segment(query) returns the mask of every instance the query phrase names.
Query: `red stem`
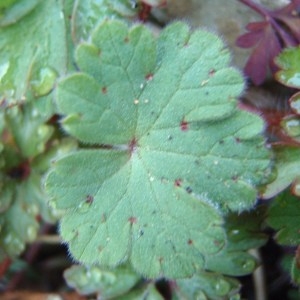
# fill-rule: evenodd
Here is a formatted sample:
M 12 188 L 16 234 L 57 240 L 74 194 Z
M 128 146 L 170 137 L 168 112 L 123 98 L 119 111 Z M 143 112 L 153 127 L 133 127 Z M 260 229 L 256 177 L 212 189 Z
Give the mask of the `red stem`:
M 265 18 L 268 19 L 270 16 L 270 12 L 265 8 L 259 4 L 255 3 L 251 0 L 238 0 L 242 3 L 249 7 L 253 10 L 257 12 L 257 13 L 261 15 Z
M 286 33 L 276 21 L 276 14 L 275 14 L 271 11 L 270 11 L 261 5 L 252 1 L 253 0 L 239 0 L 240 2 L 249 7 L 265 18 L 266 21 L 270 23 L 280 36 L 281 39 L 284 44 L 284 46 L 294 46 L 295 44 L 293 40 Z

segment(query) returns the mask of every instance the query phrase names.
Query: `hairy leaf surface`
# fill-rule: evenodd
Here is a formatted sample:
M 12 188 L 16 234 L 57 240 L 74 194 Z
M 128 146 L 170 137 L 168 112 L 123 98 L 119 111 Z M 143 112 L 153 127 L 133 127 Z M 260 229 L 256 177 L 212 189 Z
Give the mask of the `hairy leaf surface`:
M 175 23 L 165 29 L 156 41 L 147 29 L 139 25 L 129 29 L 125 24 L 115 21 L 106 21 L 94 30 L 90 43 L 82 43 L 76 50 L 76 60 L 80 71 L 61 81 L 57 91 L 57 106 L 59 111 L 66 116 L 62 123 L 64 130 L 90 147 L 67 156 L 56 162 L 47 179 L 46 187 L 52 198 L 52 204 L 67 211 L 61 223 L 61 235 L 68 243 L 75 258 L 85 263 L 99 263 L 103 265 L 113 266 L 129 260 L 137 271 L 149 277 L 165 276 L 170 277 L 184 277 L 203 267 L 208 256 L 219 251 L 224 244 L 224 234 L 220 215 L 216 208 L 222 211 L 247 209 L 255 203 L 256 193 L 255 187 L 266 175 L 270 158 L 261 136 L 262 122 L 259 118 L 236 109 L 236 97 L 243 91 L 244 84 L 240 73 L 229 66 L 230 56 L 220 39 L 211 33 L 201 30 L 191 33 L 185 24 Z

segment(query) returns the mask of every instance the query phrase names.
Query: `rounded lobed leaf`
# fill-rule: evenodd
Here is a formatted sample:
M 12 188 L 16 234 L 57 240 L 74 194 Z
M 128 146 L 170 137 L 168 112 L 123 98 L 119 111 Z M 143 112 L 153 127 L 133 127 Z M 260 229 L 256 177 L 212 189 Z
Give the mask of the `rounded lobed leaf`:
M 268 174 L 269 154 L 260 135 L 263 125 L 260 118 L 236 109 L 236 97 L 243 91 L 244 84 L 240 73 L 230 66 L 230 56 L 220 39 L 207 31 L 199 30 L 191 33 L 185 24 L 178 22 L 166 27 L 156 41 L 148 29 L 140 25 L 128 29 L 127 25 L 117 21 L 104 21 L 93 33 L 90 42 L 79 45 L 76 52 L 76 60 L 80 71 L 62 80 L 57 87 L 57 105 L 59 112 L 65 115 L 62 125 L 65 130 L 93 149 L 84 149 L 56 161 L 46 180 L 46 188 L 52 199 L 51 204 L 66 211 L 61 223 L 61 235 L 68 244 L 74 257 L 82 262 L 113 266 L 129 260 L 138 272 L 148 277 L 185 277 L 204 267 L 207 257 L 221 250 L 224 244 L 224 233 L 220 211 L 234 210 L 239 211 L 251 207 L 257 198 L 255 186 Z
M 300 56 L 300 50 L 299 46 L 294 48 L 288 48 L 283 51 L 282 52 L 276 59 L 275 62 L 279 67 L 281 70 L 278 71 L 275 76 L 278 81 L 286 85 L 291 87 L 298 88 L 300 87 L 300 66 L 299 62 Z

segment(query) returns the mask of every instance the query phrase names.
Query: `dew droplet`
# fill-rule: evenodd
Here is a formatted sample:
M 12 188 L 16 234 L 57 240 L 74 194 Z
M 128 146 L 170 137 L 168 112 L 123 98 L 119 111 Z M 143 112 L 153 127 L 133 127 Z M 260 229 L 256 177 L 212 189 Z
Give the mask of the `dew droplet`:
M 144 84 L 142 82 L 140 85 L 140 89 L 143 89 L 144 88 Z
M 231 234 L 233 235 L 237 235 L 241 232 L 237 229 L 233 229 L 232 231 L 231 229 Z
M 35 96 L 42 96 L 48 94 L 52 89 L 54 85 L 55 81 L 57 77 L 57 72 L 53 69 L 49 67 L 47 67 L 41 69 L 38 76 L 38 79 L 36 79 L 31 81 L 31 86 L 34 92 Z
M 139 100 L 138 99 L 134 99 L 133 103 L 136 105 L 139 104 Z
M 149 103 L 149 99 L 145 99 L 144 102 L 145 104 Z
M 219 296 L 224 296 L 228 294 L 230 290 L 230 284 L 226 281 L 222 279 L 219 279 L 216 283 L 214 289 L 215 287 L 216 294 Z
M 255 261 L 251 259 L 248 259 L 244 261 L 242 265 L 243 270 L 245 270 L 247 272 L 251 272 L 255 267 Z
M 39 114 L 38 110 L 33 108 L 31 111 L 31 116 L 33 117 L 37 117 Z

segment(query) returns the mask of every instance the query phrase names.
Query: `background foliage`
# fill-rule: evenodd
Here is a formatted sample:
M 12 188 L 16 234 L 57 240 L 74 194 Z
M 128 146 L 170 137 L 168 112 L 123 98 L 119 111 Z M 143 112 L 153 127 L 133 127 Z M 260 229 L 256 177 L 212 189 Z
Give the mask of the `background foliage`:
M 217 36 L 203 29 L 192 30 L 180 21 L 158 29 L 159 33 L 136 21 L 159 25 L 151 13 L 153 6 L 163 10 L 166 1 L 89 0 L 77 1 L 2 0 L 0 4 L 0 179 L 0 255 L 3 290 L 13 287 L 16 269 L 24 273 L 30 266 L 30 255 L 37 250 L 37 241 L 57 238 L 56 232 L 51 232 L 59 222 L 59 234 L 77 263 L 66 265 L 64 275 L 67 285 L 82 295 L 91 295 L 104 299 L 241 299 L 241 276 L 254 273 L 262 258 L 253 256 L 253 249 L 258 249 L 274 238 L 283 253 L 282 263 L 296 287 L 299 283 L 299 220 L 298 205 L 300 189 L 298 158 L 300 129 L 299 112 L 299 48 L 289 48 L 278 54 L 285 46 L 297 46 L 299 35 L 295 26 L 300 17 L 291 15 L 300 5 L 296 0 L 280 10 L 272 12 L 247 1 L 241 1 L 267 17 L 269 21 L 247 26 L 250 31 L 236 41 L 242 47 L 255 46 L 244 72 L 257 84 L 263 83 L 269 64 L 275 79 L 289 88 L 289 96 L 279 103 L 254 101 L 240 96 L 246 87 L 242 74 L 230 65 L 229 50 Z M 272 57 L 262 58 L 266 42 L 274 39 L 277 43 Z M 253 36 L 259 36 L 264 43 L 253 45 Z M 253 72 L 256 64 L 262 68 L 259 74 Z M 287 35 L 274 23 L 280 21 Z M 294 299 L 300 299 L 294 287 Z

